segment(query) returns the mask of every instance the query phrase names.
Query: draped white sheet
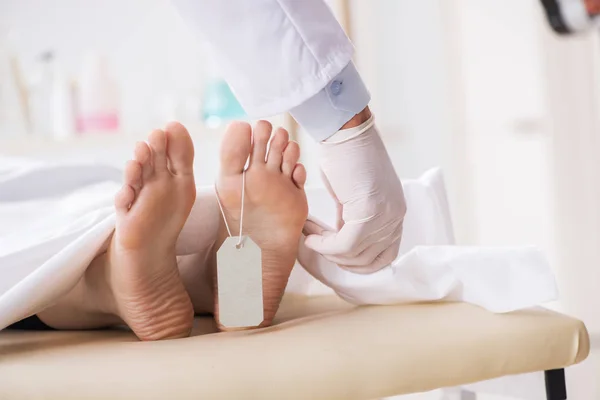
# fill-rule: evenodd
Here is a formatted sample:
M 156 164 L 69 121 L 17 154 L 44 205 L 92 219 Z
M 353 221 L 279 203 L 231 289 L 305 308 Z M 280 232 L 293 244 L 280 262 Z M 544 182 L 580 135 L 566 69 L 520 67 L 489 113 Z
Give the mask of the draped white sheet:
M 93 258 L 102 250 L 114 228 L 115 216 L 112 204 L 114 194 L 120 186 L 121 170 L 97 164 L 50 164 L 17 159 L 0 158 L 0 329 L 48 307 L 76 284 Z M 408 210 L 399 257 L 389 266 L 376 273 L 367 275 L 354 274 L 328 262 L 322 257 L 301 246 L 299 261 L 308 272 L 348 301 L 360 304 L 387 304 L 420 301 L 467 301 L 495 312 L 504 312 L 533 306 L 557 299 L 557 292 L 554 277 L 543 255 L 533 248 L 487 248 L 455 246 L 443 182 L 440 172 L 434 169 L 418 179 L 404 181 Z M 332 226 L 335 213 L 331 200 L 323 189 L 309 192 L 310 213 Z M 302 271 L 296 269 L 290 282 L 289 290 L 310 292 L 316 283 Z

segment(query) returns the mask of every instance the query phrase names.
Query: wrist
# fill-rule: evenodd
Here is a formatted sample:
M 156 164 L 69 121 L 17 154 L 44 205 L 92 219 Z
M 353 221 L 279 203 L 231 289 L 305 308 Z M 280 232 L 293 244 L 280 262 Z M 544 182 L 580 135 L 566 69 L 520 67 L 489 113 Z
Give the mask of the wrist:
M 368 121 L 371 116 L 371 113 L 369 108 L 367 105 L 362 111 L 355 115 L 340 128 L 340 130 L 344 129 L 348 129 L 356 127 Z
M 302 128 L 317 141 L 323 141 L 335 134 L 345 124 L 352 124 L 364 117 L 365 110 L 370 101 L 370 95 L 364 83 L 353 62 L 350 62 L 340 73 L 335 76 L 316 94 L 299 105 L 291 109 L 290 113 Z

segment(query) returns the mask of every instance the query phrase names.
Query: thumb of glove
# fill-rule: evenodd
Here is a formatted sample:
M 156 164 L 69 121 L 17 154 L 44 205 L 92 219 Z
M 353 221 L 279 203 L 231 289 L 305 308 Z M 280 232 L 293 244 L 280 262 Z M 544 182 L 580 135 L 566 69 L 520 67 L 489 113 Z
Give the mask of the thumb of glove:
M 314 235 L 321 235 L 329 231 L 333 231 L 333 229 L 323 222 L 313 216 L 309 215 L 302 231 L 305 236 Z

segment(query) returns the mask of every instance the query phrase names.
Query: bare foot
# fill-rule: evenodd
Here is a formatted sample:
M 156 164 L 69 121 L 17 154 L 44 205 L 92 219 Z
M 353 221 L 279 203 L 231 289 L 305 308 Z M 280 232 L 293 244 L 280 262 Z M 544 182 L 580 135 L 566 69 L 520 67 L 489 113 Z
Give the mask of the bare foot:
M 297 143 L 289 141 L 288 132 L 281 128 L 277 129 L 273 135 L 267 158 L 267 145 L 271 137 L 272 125 L 265 121 L 259 121 L 252 132 L 250 125 L 240 122 L 231 124 L 223 139 L 221 151 L 221 171 L 216 185 L 218 194 L 224 208 L 228 223 L 234 235 L 238 234 L 241 205 L 242 173 L 249 155 L 251 155 L 246 175 L 243 233 L 251 238 L 262 250 L 264 320 L 261 326 L 270 325 L 278 308 L 290 274 L 296 259 L 298 244 L 308 211 L 306 196 L 303 187 L 306 180 L 306 172 L 303 166 L 298 163 L 300 152 Z M 215 313 L 218 323 L 218 307 L 215 289 Z
M 126 165 L 124 186 L 116 196 L 115 205 L 117 212 L 116 229 L 107 253 L 106 279 L 110 288 L 117 314 L 135 333 L 141 340 L 154 340 L 189 336 L 193 322 L 193 311 L 191 302 L 181 281 L 177 267 L 175 244 L 194 203 L 196 193 L 193 172 L 193 143 L 186 129 L 178 123 L 172 123 L 167 126 L 166 131 L 156 130 L 151 133 L 148 140 L 149 144 L 139 142 L 135 151 L 135 161 L 131 161 Z

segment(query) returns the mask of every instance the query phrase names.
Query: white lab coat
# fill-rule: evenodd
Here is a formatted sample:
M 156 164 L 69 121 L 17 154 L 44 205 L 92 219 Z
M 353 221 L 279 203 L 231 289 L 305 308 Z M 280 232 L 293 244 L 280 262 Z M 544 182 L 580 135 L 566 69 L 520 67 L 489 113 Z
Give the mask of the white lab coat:
M 340 127 L 369 104 L 370 95 L 351 61 L 354 50 L 353 46 L 326 3 L 322 0 L 171 0 L 179 13 L 189 26 L 197 32 L 210 48 L 221 73 L 231 87 L 241 105 L 250 116 L 259 118 L 289 111 L 303 128 L 317 140 L 323 140 L 335 133 Z

